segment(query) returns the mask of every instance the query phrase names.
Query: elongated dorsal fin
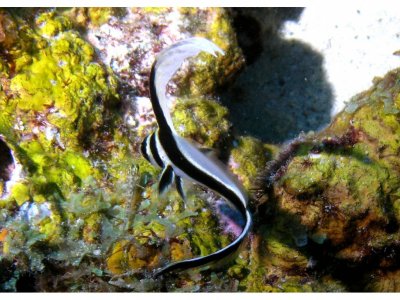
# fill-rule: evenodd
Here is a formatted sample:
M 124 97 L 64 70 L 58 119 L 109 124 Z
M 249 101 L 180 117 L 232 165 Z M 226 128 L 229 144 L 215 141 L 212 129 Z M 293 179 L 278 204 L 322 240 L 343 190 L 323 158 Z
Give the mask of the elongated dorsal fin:
M 174 129 L 170 115 L 170 111 L 167 104 L 168 102 L 166 95 L 166 86 L 186 58 L 194 56 L 203 51 L 213 55 L 217 57 L 217 53 L 224 54 L 223 50 L 207 39 L 198 37 L 194 37 L 180 41 L 164 50 L 157 56 L 157 60 L 153 66 L 155 91 L 157 95 L 158 101 L 163 113 L 163 116 L 171 129 Z

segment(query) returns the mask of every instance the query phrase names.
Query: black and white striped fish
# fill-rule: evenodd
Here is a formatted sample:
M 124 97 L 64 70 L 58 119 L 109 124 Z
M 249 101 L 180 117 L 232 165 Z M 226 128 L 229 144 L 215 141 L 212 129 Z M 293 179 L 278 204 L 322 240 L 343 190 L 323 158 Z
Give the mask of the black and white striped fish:
M 222 50 L 209 40 L 202 38 L 190 38 L 178 42 L 160 53 L 152 67 L 150 79 L 150 93 L 152 105 L 159 128 L 154 132 L 145 138 L 141 146 L 141 151 L 143 155 L 150 163 L 163 169 L 159 182 L 159 194 L 165 192 L 174 182 L 181 197 L 185 197 L 182 185 L 182 178 L 187 178 L 214 191 L 222 196 L 239 210 L 246 220 L 245 226 L 237 239 L 229 245 L 218 251 L 209 255 L 177 262 L 170 264 L 156 272 L 156 276 L 170 271 L 179 270 L 207 265 L 212 262 L 216 262 L 236 253 L 249 231 L 252 223 L 251 215 L 248 209 L 246 196 L 236 181 L 220 166 L 189 142 L 177 134 L 173 126 L 166 96 L 166 85 L 185 59 L 204 51 L 215 56 L 219 53 L 224 54 Z

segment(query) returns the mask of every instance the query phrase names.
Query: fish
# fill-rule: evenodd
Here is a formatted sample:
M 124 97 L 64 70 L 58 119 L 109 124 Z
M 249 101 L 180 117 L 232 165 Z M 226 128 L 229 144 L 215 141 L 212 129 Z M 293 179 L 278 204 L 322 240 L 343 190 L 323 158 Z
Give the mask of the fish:
M 234 241 L 225 247 L 211 254 L 171 263 L 155 271 L 153 276 L 157 277 L 168 272 L 185 270 L 190 268 L 205 267 L 236 254 L 251 229 L 252 217 L 249 209 L 247 196 L 240 185 L 229 172 L 222 167 L 222 163 L 217 163 L 189 141 L 180 136 L 174 128 L 166 94 L 166 86 L 186 58 L 198 55 L 201 51 L 215 56 L 224 54 L 223 50 L 207 39 L 199 37 L 194 37 L 179 41 L 161 52 L 153 63 L 150 75 L 150 97 L 158 128 L 144 139 L 140 147 L 143 157 L 153 165 L 162 169 L 157 192 L 162 196 L 175 183 L 176 189 L 181 197 L 185 200 L 185 195 L 183 187 L 183 178 L 187 179 L 211 190 L 223 197 L 241 213 L 246 221 L 241 233 Z

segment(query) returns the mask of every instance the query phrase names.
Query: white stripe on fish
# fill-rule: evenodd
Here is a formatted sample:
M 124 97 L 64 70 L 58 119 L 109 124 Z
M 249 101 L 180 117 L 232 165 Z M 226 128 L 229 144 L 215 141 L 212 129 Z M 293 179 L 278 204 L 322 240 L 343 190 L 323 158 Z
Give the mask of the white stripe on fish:
M 145 158 L 154 165 L 163 168 L 159 184 L 159 194 L 164 193 L 175 181 L 177 189 L 182 198 L 185 197 L 182 187 L 182 178 L 187 178 L 214 191 L 222 196 L 237 208 L 246 219 L 246 223 L 239 237 L 233 242 L 224 248 L 209 255 L 177 262 L 168 265 L 155 272 L 155 276 L 171 271 L 202 266 L 221 260 L 235 253 L 249 232 L 252 221 L 247 202 L 247 198 L 237 181 L 217 163 L 212 160 L 193 145 L 178 135 L 173 126 L 166 96 L 166 85 L 185 59 L 204 51 L 215 56 L 219 53 L 224 54 L 222 50 L 213 43 L 203 38 L 191 38 L 179 42 L 164 50 L 159 54 L 152 67 L 150 78 L 150 94 L 153 108 L 159 128 L 145 139 L 142 144 L 141 150 Z

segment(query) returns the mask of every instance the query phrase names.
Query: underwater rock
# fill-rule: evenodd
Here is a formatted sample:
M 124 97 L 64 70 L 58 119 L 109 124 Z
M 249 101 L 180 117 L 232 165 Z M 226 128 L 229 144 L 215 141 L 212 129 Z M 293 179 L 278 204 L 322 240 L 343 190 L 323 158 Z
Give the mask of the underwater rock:
M 18 286 L 18 280 L 31 272 L 46 271 L 45 261 L 64 262 L 64 266 L 79 265 L 80 260 L 89 253 L 105 253 L 106 249 L 97 249 L 107 233 L 104 224 L 110 211 L 123 201 L 116 195 L 122 195 L 109 187 L 119 182 L 126 185 L 131 168 L 122 168 L 117 162 L 123 161 L 125 165 L 133 165 L 132 152 L 128 136 L 120 134 L 123 125 L 114 108 L 118 105 L 117 83 L 115 77 L 96 61 L 94 50 L 73 27 L 69 19 L 51 10 L 32 10 L 26 19 L 24 10 L 1 10 L 2 28 L 5 38 L 1 47 L 0 134 L 2 164 L 1 171 L 0 228 L 1 232 L 0 250 L 3 263 L 13 262 L 12 275 L 0 283 L 0 290 L 15 290 Z M 121 185 L 122 194 L 126 192 Z M 114 154 L 110 155 L 111 148 Z
M 329 127 L 317 134 L 301 137 L 286 146 L 267 173 L 265 178 L 273 212 L 260 211 L 261 216 L 273 216 L 273 221 L 264 223 L 272 225 L 276 230 L 285 231 L 295 241 L 302 236 L 305 241 L 302 245 L 296 244 L 308 255 L 312 255 L 318 270 L 327 269 L 350 290 L 365 290 L 372 286 L 381 291 L 396 291 L 395 274 L 388 271 L 398 267 L 398 253 L 400 237 L 398 198 L 400 183 L 399 171 L 400 127 L 398 120 L 400 87 L 399 83 L 400 69 L 389 72 L 384 78 L 374 78 L 374 87 L 355 96 L 348 104 L 345 110 L 338 114 Z M 364 278 L 348 275 L 371 272 L 377 268 L 384 270 L 374 275 L 373 283 L 364 282 Z M 391 274 L 388 279 L 379 279 L 380 274 Z
M 222 145 L 226 144 L 230 133 L 231 126 L 227 119 L 228 114 L 228 110 L 215 101 L 206 99 L 196 98 L 192 98 L 184 99 L 178 98 L 172 114 L 173 122 L 178 133 L 182 136 L 190 139 L 200 144 L 202 148 L 219 149 Z
M 385 271 L 379 270 L 375 272 L 366 276 L 369 279 L 366 279 L 367 285 L 366 290 L 370 292 L 400 292 L 400 270 L 391 271 L 387 270 Z
M 159 45 L 159 34 L 155 33 L 156 20 L 166 21 L 159 13 L 168 12 L 177 17 L 177 9 L 145 10 L 138 9 L 126 10 L 64 9 L 0 10 L 0 155 L 3 161 L 0 165 L 0 264 L 0 291 L 133 291 L 161 290 L 159 283 L 144 276 L 167 263 L 214 252 L 228 244 L 234 238 L 222 232 L 209 202 L 214 196 L 195 189 L 187 192 L 187 203 L 183 203 L 176 191 L 169 192 L 168 197 L 159 198 L 156 191 L 157 170 L 142 158 L 138 150 L 143 134 L 154 126 L 150 116 L 146 117 L 146 105 L 138 112 L 135 101 L 141 95 L 148 96 L 147 84 L 150 67 L 155 55 L 167 44 L 176 40 L 165 35 L 165 43 Z M 138 39 L 145 31 L 151 38 L 147 45 L 136 40 L 128 54 L 130 61 L 138 65 L 120 69 L 104 59 L 103 53 L 88 42 L 83 33 L 86 25 L 90 41 L 90 31 L 102 30 L 111 23 L 126 30 L 126 36 L 139 29 L 132 39 Z M 194 112 L 212 133 L 207 142 L 213 146 L 229 129 L 225 108 L 210 100 L 204 100 L 205 108 Z M 184 282 L 181 287 L 176 283 L 169 284 L 167 290 L 197 290 L 203 278 L 192 273 L 172 281 Z M 229 20 L 223 9 L 198 10 L 220 22 Z M 216 26 L 214 39 L 228 51 L 233 44 Z M 149 25 L 141 27 L 129 21 L 141 19 Z M 216 82 L 211 75 L 203 74 L 210 83 Z M 240 64 L 229 69 L 232 75 Z M 207 111 L 214 111 L 216 115 L 206 116 Z M 200 137 L 200 133 L 192 132 L 193 138 Z M 193 18 L 196 10 L 186 13 Z M 127 111 L 132 112 L 132 119 L 127 118 Z M 144 56 L 153 45 L 155 50 Z M 144 124 L 134 120 L 143 117 Z M 212 290 L 216 288 L 210 283 L 207 288 Z M 227 24 L 222 30 L 231 30 Z M 202 29 L 208 31 L 207 22 Z M 188 120 L 180 118 L 183 125 Z M 234 53 L 241 53 L 236 46 Z M 207 91 L 213 93 L 214 86 Z M 192 26 L 183 19 L 184 24 Z
M 139 133 L 144 129 L 142 137 L 148 133 L 150 124 L 154 127 L 154 117 L 151 111 L 143 109 L 149 101 L 148 82 L 151 66 L 157 54 L 163 49 L 177 41 L 194 36 L 200 36 L 210 39 L 225 51 L 225 55 L 216 57 L 200 54 L 197 58 L 184 65 L 169 85 L 169 91 L 172 95 L 182 97 L 192 96 L 196 97 L 208 95 L 212 95 L 218 87 L 226 83 L 240 70 L 244 63 L 242 53 L 236 42 L 236 36 L 231 26 L 229 16 L 224 9 L 218 8 L 191 9 L 187 8 L 131 8 L 123 11 L 119 10 L 117 14 L 112 16 L 101 26 L 92 26 L 87 32 L 87 38 L 94 46 L 102 62 L 111 68 L 122 83 L 119 92 L 127 123 L 134 128 L 138 127 Z M 143 111 L 138 116 L 137 111 Z
M 229 166 L 231 170 L 239 179 L 247 190 L 254 189 L 256 186 L 257 178 L 262 172 L 267 161 L 271 159 L 273 150 L 271 146 L 265 145 L 260 141 L 254 138 L 242 136 L 236 141 L 234 141 L 234 146 L 230 154 L 229 162 Z
M 383 78 L 376 78 L 371 89 L 356 96 L 323 132 L 300 137 L 284 147 L 265 145 L 251 136 L 234 137 L 227 118 L 228 110 L 213 100 L 213 92 L 237 72 L 244 63 L 227 12 L 222 9 L 137 8 L 133 9 L 77 9 L 0 10 L 0 290 L 5 291 L 299 291 L 398 291 L 400 199 L 399 154 L 400 70 L 394 70 Z M 254 216 L 253 231 L 237 258 L 228 264 L 209 270 L 194 269 L 159 279 L 150 278 L 152 272 L 170 262 L 212 253 L 227 245 L 234 239 L 238 225 L 218 215 L 224 210 L 216 208 L 221 202 L 214 194 L 201 188 L 188 187 L 185 203 L 174 188 L 161 198 L 157 194 L 158 170 L 141 157 L 138 148 L 143 136 L 154 129 L 154 118 L 149 101 L 147 84 L 150 68 L 156 54 L 169 44 L 192 35 L 206 36 L 226 51 L 226 55 L 214 59 L 202 55 L 186 64 L 168 87 L 175 100 L 173 111 L 174 123 L 181 135 L 209 148 L 225 151 L 223 157 L 250 195 Z M 258 190 L 260 178 L 264 185 Z

